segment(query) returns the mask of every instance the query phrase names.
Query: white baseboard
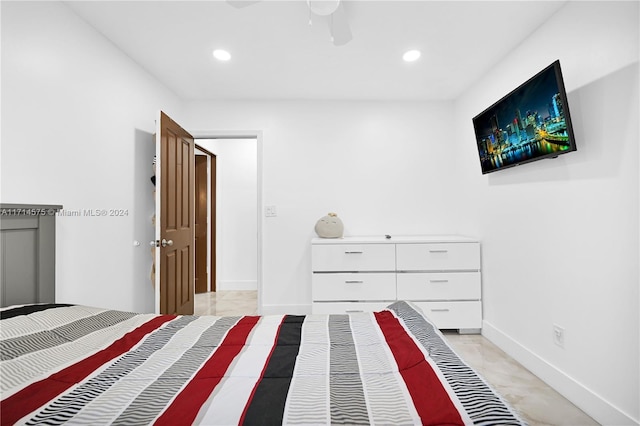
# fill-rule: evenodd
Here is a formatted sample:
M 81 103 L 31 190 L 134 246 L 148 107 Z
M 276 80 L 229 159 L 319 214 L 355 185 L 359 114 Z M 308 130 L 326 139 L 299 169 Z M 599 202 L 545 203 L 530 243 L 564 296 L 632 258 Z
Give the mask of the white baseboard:
M 488 322 L 483 320 L 482 335 L 493 343 L 566 398 L 599 423 L 605 425 L 640 425 L 638 422 L 586 387 L 556 367 L 552 365 Z
M 285 314 L 298 315 L 311 315 L 311 305 L 262 305 L 262 311 L 259 315 L 281 315 Z
M 216 290 L 220 291 L 239 290 L 257 290 L 257 281 L 255 280 L 221 280 L 216 282 Z

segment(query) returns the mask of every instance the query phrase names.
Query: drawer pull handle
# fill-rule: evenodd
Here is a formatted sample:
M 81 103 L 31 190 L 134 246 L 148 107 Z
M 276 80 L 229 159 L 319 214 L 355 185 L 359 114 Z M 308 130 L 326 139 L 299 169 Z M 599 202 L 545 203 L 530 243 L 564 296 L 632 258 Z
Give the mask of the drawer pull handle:
M 428 251 L 431 253 L 446 253 L 449 251 L 445 249 L 433 249 Z
M 430 283 L 447 283 L 450 281 L 447 279 L 432 279 L 431 278 Z
M 436 309 L 431 309 L 432 312 L 449 312 L 449 309 L 447 308 L 440 308 Z
M 361 313 L 365 311 L 362 310 L 345 310 L 345 313 Z
M 345 251 L 345 254 L 363 254 L 363 251 Z
M 357 280 L 346 280 L 345 283 L 348 284 L 361 284 L 365 281 Z

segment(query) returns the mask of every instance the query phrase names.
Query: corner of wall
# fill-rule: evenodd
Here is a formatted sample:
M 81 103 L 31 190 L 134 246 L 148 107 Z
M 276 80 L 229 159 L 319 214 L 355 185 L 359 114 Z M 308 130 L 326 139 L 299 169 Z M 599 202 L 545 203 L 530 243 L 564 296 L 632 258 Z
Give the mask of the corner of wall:
M 485 320 L 483 322 L 482 335 L 501 349 L 550 386 L 556 390 L 575 405 L 601 424 L 612 425 L 640 425 L 637 421 L 567 374 L 553 365 L 549 363 L 524 346 L 515 339 Z

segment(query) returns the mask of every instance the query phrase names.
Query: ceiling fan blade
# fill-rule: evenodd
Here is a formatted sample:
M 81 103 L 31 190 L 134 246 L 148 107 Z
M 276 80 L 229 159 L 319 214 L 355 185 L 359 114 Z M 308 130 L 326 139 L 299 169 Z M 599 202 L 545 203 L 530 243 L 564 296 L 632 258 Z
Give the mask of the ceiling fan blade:
M 340 4 L 340 0 L 307 0 L 308 7 L 313 13 L 319 16 L 326 16 L 334 13 Z
M 347 15 L 342 2 L 341 1 L 338 7 L 328 18 L 329 27 L 334 46 L 340 46 L 345 44 L 352 40 L 353 37 L 350 28 Z
M 252 5 L 261 1 L 262 0 L 226 0 L 227 3 L 232 6 L 236 8 L 243 8 Z

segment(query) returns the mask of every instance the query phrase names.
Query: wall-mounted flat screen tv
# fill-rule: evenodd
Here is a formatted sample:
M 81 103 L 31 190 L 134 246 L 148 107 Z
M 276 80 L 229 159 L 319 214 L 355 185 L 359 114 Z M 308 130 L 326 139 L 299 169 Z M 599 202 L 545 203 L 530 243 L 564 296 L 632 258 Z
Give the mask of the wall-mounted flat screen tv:
M 576 150 L 568 103 L 559 61 L 556 61 L 547 67 L 485 110 L 473 118 L 478 153 L 483 174 L 489 173 L 546 158 L 551 158 Z

